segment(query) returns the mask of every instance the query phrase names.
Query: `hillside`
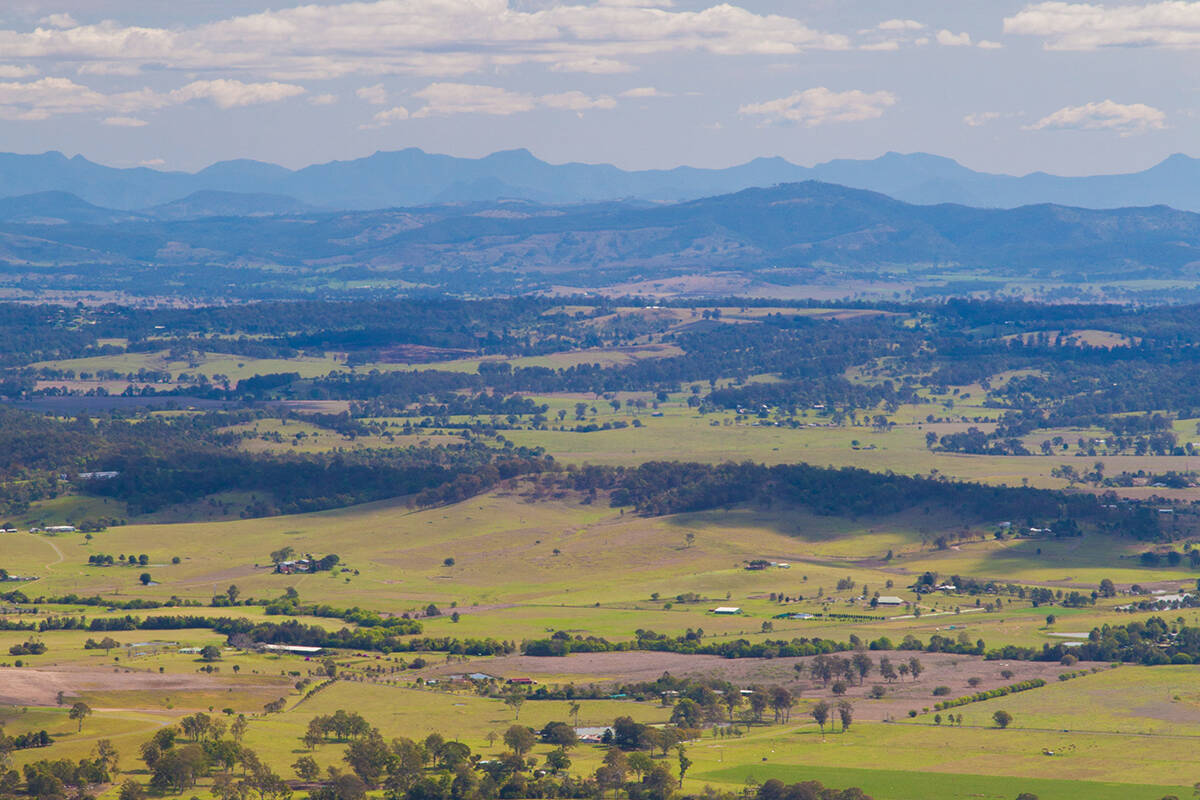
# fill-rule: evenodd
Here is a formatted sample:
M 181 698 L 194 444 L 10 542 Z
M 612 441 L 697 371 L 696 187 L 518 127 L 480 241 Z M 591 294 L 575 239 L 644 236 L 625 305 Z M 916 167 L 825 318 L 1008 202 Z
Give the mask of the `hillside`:
M 897 270 L 956 270 L 968 276 L 1067 280 L 1168 279 L 1190 276 L 1200 243 L 1200 215 L 1159 206 L 1101 211 L 1046 205 L 1000 210 L 951 205 L 917 206 L 871 192 L 809 181 L 661 206 L 613 203 L 561 207 L 524 201 L 456 204 L 341 213 L 299 211 L 286 198 L 207 194 L 157 210 L 162 219 L 95 208 L 70 195 L 52 194 L 4 200 L 0 240 L 0 261 L 13 265 L 37 263 L 51 267 L 104 264 L 126 265 L 119 279 L 128 287 L 140 269 L 176 268 L 173 279 L 188 283 L 216 277 L 218 267 L 232 276 L 263 265 L 311 278 L 315 287 L 327 286 L 331 279 L 405 279 L 460 290 L 510 291 L 551 285 L 608 286 L 624 281 L 731 273 L 753 276 L 770 273 L 772 281 L 795 284 L 841 269 L 879 278 Z M 95 287 L 105 273 L 90 270 L 82 280 Z M 42 269 L 40 285 L 60 274 Z

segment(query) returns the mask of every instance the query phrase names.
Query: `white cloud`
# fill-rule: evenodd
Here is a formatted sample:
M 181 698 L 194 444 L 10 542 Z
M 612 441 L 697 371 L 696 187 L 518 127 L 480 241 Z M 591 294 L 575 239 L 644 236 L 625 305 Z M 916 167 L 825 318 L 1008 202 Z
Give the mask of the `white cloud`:
M 103 124 L 107 126 L 133 128 L 144 127 L 149 124 L 144 120 L 132 117 L 120 116 L 109 117 L 103 120 Z
M 16 79 L 30 77 L 39 74 L 39 70 L 30 66 L 24 66 L 0 64 L 0 79 Z
M 352 2 L 308 4 L 244 15 L 199 25 L 164 28 L 122 25 L 113 21 L 81 26 L 62 17 L 63 27 L 39 27 L 32 31 L 0 30 L 0 53 L 11 59 L 45 59 L 70 64 L 101 63 L 140 66 L 157 65 L 184 71 L 224 70 L 292 80 L 401 73 L 448 76 L 534 63 L 564 71 L 608 73 L 633 69 L 638 60 L 673 52 L 702 52 L 720 56 L 757 54 L 792 55 L 813 49 L 844 50 L 852 46 L 847 36 L 815 30 L 794 16 L 755 13 L 729 1 L 698 10 L 678 10 L 665 1 L 615 0 L 600 3 L 562 2 L 532 4 L 511 0 L 359 0 Z
M 909 19 L 890 19 L 882 22 L 876 26 L 878 30 L 893 31 L 912 31 L 924 29 L 926 26 L 922 23 Z
M 895 51 L 900 49 L 900 43 L 895 40 L 886 40 L 862 45 L 859 49 L 866 51 Z
M 417 118 L 465 113 L 478 113 L 492 115 L 507 115 L 532 110 L 537 103 L 531 95 L 509 91 L 501 87 L 445 82 L 437 82 L 413 94 L 426 101 L 426 105 L 413 115 Z
M 940 45 L 947 46 L 971 46 L 971 38 L 969 34 L 965 32 L 957 34 L 943 28 L 936 33 L 936 40 Z
M 77 27 L 78 23 L 69 13 L 56 13 L 46 16 L 39 20 L 39 24 L 47 25 L 54 28 L 65 29 Z
M 360 99 L 368 103 L 375 105 L 382 105 L 386 103 L 388 98 L 388 93 L 382 84 L 375 84 L 375 85 L 361 88 L 356 91 L 356 96 Z
M 401 106 L 397 106 L 390 109 L 379 112 L 375 114 L 370 122 L 359 126 L 360 130 L 366 130 L 382 128 L 395 122 L 410 119 L 410 114 L 407 109 Z
M 539 104 L 549 108 L 578 111 L 596 109 L 611 109 L 617 107 L 614 99 L 607 96 L 591 97 L 579 91 L 569 91 L 563 93 L 543 95 L 539 100 Z
M 1181 48 L 1200 47 L 1200 2 L 1188 2 L 1184 0 L 1167 0 L 1163 2 L 1103 6 L 1089 3 L 1045 2 L 1031 5 L 1004 20 L 1004 31 L 1008 33 L 1043 37 L 1047 49 L 1086 50 L 1116 46 L 1155 46 Z
M 413 94 L 425 101 L 426 105 L 412 114 L 413 119 L 467 113 L 504 116 L 531 111 L 539 107 L 561 110 L 582 111 L 596 109 L 613 109 L 617 102 L 609 96 L 592 97 L 580 91 L 571 91 L 537 96 L 493 86 L 443 82 L 437 82 Z
M 668 97 L 672 94 L 661 91 L 654 87 L 636 87 L 624 91 L 620 93 L 620 97 L 637 98 Z
M 1002 112 L 988 111 L 990 112 L 981 112 L 969 113 L 963 117 L 963 123 L 970 127 L 980 127 L 1005 116 Z
M 1062 129 L 1069 130 L 1106 130 L 1118 132 L 1122 137 L 1166 128 L 1166 115 L 1161 110 L 1144 104 L 1122 104 L 1109 100 L 1094 102 L 1079 106 L 1064 107 L 1028 126 L 1028 130 Z
M 977 43 L 977 47 L 984 49 L 1002 49 L 1003 45 L 998 42 L 987 40 L 981 40 Z
M 329 93 L 324 93 L 310 97 L 308 101 L 310 105 L 319 106 L 326 106 L 335 104 L 339 101 L 336 95 Z
M 126 117 L 135 112 L 159 109 L 200 99 L 208 99 L 222 108 L 227 108 L 272 102 L 305 92 L 302 87 L 276 83 L 247 84 L 234 80 L 196 81 L 168 93 L 159 93 L 147 88 L 111 94 L 106 94 L 66 78 L 46 77 L 35 81 L 21 82 L 0 82 L 0 119 L 29 120 L 43 120 L 62 115 L 85 113 L 109 113 L 115 118 Z
M 635 71 L 635 67 L 625 62 L 613 59 L 593 57 L 557 61 L 551 64 L 551 70 L 558 72 L 571 72 L 597 74 L 617 74 Z
M 889 91 L 866 92 L 859 90 L 836 92 L 824 87 L 817 87 L 795 93 L 787 97 L 760 103 L 744 105 L 739 108 L 739 114 L 760 116 L 769 121 L 787 121 L 810 127 L 833 123 L 862 121 L 881 117 L 886 110 L 897 102 L 896 96 Z
M 142 64 L 135 62 L 90 61 L 80 64 L 76 69 L 77 74 L 84 75 L 119 76 L 130 77 L 142 74 Z
M 305 88 L 295 85 L 277 82 L 257 83 L 244 83 L 238 80 L 218 79 L 196 81 L 170 93 L 171 97 L 181 102 L 186 102 L 194 99 L 207 98 L 219 107 L 225 109 L 276 102 L 306 93 Z

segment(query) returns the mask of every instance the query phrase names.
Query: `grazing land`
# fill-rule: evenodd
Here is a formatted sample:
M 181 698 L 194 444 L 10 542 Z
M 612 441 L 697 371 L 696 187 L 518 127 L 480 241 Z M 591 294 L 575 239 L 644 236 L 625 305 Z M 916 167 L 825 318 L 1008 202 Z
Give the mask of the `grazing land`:
M 452 800 L 695 796 L 781 799 L 788 785 L 819 780 L 833 799 L 1010 798 L 1023 791 L 1054 800 L 1185 797 L 1199 778 L 1192 754 L 1200 737 L 1200 511 L 1200 337 L 1193 308 L 1053 307 L 1019 301 L 861 304 L 611 301 L 561 292 L 545 299 L 263 303 L 250 308 L 0 305 L 0 797 L 190 798 Z

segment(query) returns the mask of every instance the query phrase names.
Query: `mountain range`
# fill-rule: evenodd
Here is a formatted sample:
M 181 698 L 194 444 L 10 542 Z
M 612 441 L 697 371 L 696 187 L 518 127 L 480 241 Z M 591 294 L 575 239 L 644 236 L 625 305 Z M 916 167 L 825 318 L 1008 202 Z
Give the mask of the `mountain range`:
M 724 169 L 679 168 L 664 170 L 625 171 L 610 165 L 546 163 L 525 150 L 501 151 L 479 159 L 460 158 L 409 148 L 346 161 L 335 161 L 294 170 L 248 159 L 220 162 L 195 173 L 101 166 L 80 156 L 69 157 L 55 151 L 37 155 L 0 154 L 0 198 L 47 192 L 67 192 L 102 208 L 141 212 L 150 217 L 193 218 L 206 215 L 252 216 L 303 212 L 308 209 L 357 210 L 517 199 L 557 205 L 621 200 L 651 203 L 674 203 L 776 184 L 817 181 L 879 192 L 913 204 L 955 203 L 983 208 L 1011 208 L 1044 202 L 1090 209 L 1161 205 L 1200 212 L 1200 160 L 1177 154 L 1142 172 L 1067 178 L 1039 172 L 1021 176 L 977 172 L 947 158 L 920 153 L 891 153 L 869 160 L 840 159 L 804 168 L 780 158 L 762 158 Z
M 754 189 L 675 204 L 605 203 L 555 206 L 517 200 L 364 211 L 296 212 L 275 216 L 211 216 L 185 220 L 159 209 L 159 216 L 100 208 L 66 193 L 42 193 L 0 201 L 0 264 L 11 265 L 7 272 L 65 267 L 74 275 L 87 275 L 97 264 L 123 268 L 125 276 L 173 265 L 183 275 L 221 275 L 227 282 L 246 269 L 360 280 L 389 276 L 433 287 L 454 277 L 477 290 L 485 279 L 495 292 L 547 281 L 594 287 L 629 279 L 734 271 L 791 280 L 804 271 L 849 269 L 877 275 L 893 270 L 948 270 L 1072 280 L 1191 276 L 1200 264 L 1200 215 L 1163 206 L 1098 211 L 1047 204 L 1010 209 L 979 209 L 955 204 L 921 205 L 906 203 L 875 192 L 809 181 Z M 228 203 L 227 196 L 193 198 L 192 205 Z

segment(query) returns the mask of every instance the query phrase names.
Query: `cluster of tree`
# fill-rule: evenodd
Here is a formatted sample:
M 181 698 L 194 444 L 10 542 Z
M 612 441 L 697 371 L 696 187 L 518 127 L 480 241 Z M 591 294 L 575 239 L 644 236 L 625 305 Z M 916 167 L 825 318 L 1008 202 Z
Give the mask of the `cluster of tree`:
M 777 779 L 769 779 L 759 786 L 756 796 L 757 800 L 871 800 L 871 796 L 865 794 L 861 789 L 854 787 L 839 790 L 827 787 L 817 781 L 806 781 L 788 785 Z
M 1039 678 L 1024 681 L 990 690 L 978 692 L 951 700 L 937 702 L 934 707 L 939 711 L 1009 695 L 1015 693 L 1043 687 L 1047 683 L 1043 680 Z
M 1099 498 L 1023 487 L 1003 487 L 936 479 L 931 477 L 876 473 L 857 468 L 824 468 L 804 464 L 768 466 L 749 462 L 714 464 L 675 462 L 649 462 L 633 467 L 588 465 L 539 475 L 542 484 L 584 492 L 609 491 L 613 506 L 631 506 L 641 514 L 652 515 L 690 512 L 730 506 L 743 502 L 785 503 L 803 507 L 817 514 L 850 516 L 893 513 L 924 505 L 951 507 L 969 515 L 993 517 L 1000 515 L 1054 519 L 1066 518 L 1085 519 L 1102 514 Z
M 97 566 L 112 566 L 115 564 L 119 564 L 131 566 L 145 566 L 149 564 L 149 558 L 147 554 L 136 555 L 130 554 L 126 556 L 123 554 L 115 557 L 110 554 L 93 554 L 88 557 L 88 565 Z
M 53 744 L 53 739 L 46 730 L 30 731 L 10 736 L 4 733 L 0 726 L 0 754 L 4 754 L 14 750 L 38 748 Z
M 45 653 L 47 649 L 46 645 L 42 642 L 34 640 L 30 640 L 23 643 L 14 644 L 9 647 L 9 654 L 15 656 L 38 655 Z
M 331 736 L 335 741 L 342 742 L 360 738 L 369 734 L 372 729 L 368 722 L 356 712 L 347 712 L 339 708 L 334 714 L 315 717 L 309 722 L 303 740 L 306 746 L 310 749 L 329 741 Z
M 159 793 L 178 793 L 193 788 L 201 778 L 212 777 L 212 793 L 222 800 L 233 800 L 253 794 L 263 800 L 287 800 L 293 792 L 286 781 L 261 762 L 255 752 L 240 743 L 246 728 L 245 719 L 240 717 L 228 728 L 231 738 L 223 738 L 227 728 L 223 721 L 199 714 L 186 718 L 187 728 L 168 727 L 161 729 L 140 747 L 140 755 L 150 772 L 149 787 Z M 233 771 L 241 767 L 241 778 L 237 777 Z

